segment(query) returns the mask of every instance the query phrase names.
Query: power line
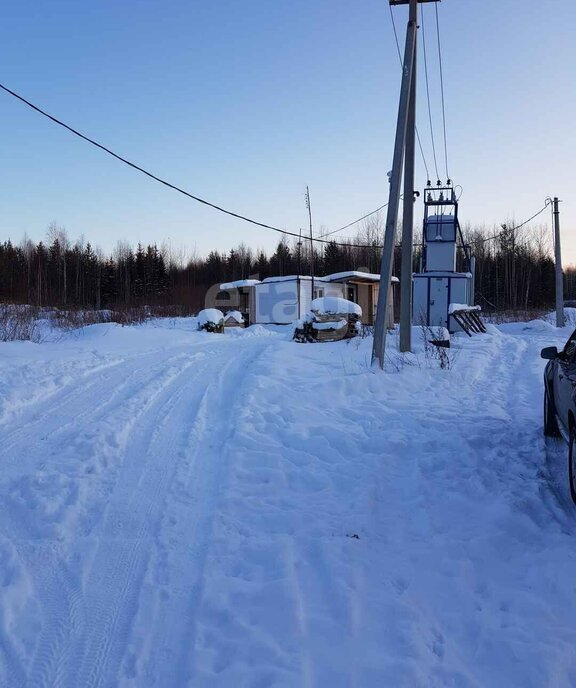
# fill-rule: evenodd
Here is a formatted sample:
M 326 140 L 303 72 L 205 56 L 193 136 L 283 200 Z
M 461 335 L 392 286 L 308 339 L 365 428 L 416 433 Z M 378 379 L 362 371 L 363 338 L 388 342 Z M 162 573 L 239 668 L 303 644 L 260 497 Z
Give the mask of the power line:
M 400 62 L 401 68 L 403 68 L 403 62 L 400 47 L 399 40 L 391 4 L 389 7 L 392 24 L 397 50 Z M 429 169 L 424 152 L 419 132 L 417 127 L 415 127 L 415 131 L 418 142 L 419 148 L 424 166 L 427 174 L 427 179 L 430 179 Z
M 425 73 L 426 90 L 428 107 L 429 122 L 431 139 L 434 163 L 437 179 L 440 179 L 438 168 L 435 141 L 432 117 L 428 70 L 427 59 L 426 40 L 424 14 L 424 4 L 421 7 L 422 32 L 423 42 L 423 49 Z
M 288 236 L 299 238 L 300 234 L 260 222 L 223 208 L 206 200 L 194 195 L 167 181 L 157 176 L 136 164 L 126 159 L 46 112 L 7 87 L 0 83 L 0 88 L 34 110 L 75 135 L 107 153 L 121 162 L 165 186 L 174 190 L 198 202 L 228 215 L 260 227 Z M 382 248 L 382 246 L 374 244 L 355 244 L 353 239 L 348 239 L 346 243 L 316 237 L 312 239 L 315 243 L 332 244 L 343 247 L 368 248 Z M 544 206 L 529 218 L 515 227 L 505 230 L 494 236 L 486 238 L 483 242 L 497 239 L 507 231 L 515 231 L 521 228 L 540 215 L 551 204 L 548 198 Z M 384 204 L 375 210 L 352 222 L 338 229 L 323 235 L 324 237 L 347 228 L 382 210 L 388 204 Z
M 551 199 L 546 199 L 544 206 L 533 215 L 526 220 L 520 224 L 514 227 L 510 228 L 506 227 L 503 231 L 495 235 L 481 240 L 481 243 L 483 243 L 500 238 L 500 237 L 509 232 L 513 232 L 518 230 L 522 228 L 545 211 L 551 203 Z
M 344 226 L 334 230 L 324 233 L 320 234 L 321 237 L 324 237 L 332 235 L 336 233 L 344 230 L 350 227 L 375 214 L 384 208 L 388 206 L 388 202 L 387 202 L 376 209 L 356 220 L 351 222 Z
M 138 171 L 161 184 L 191 199 L 225 214 L 260 227 L 286 235 L 298 238 L 299 234 L 261 222 L 219 206 L 193 194 L 163 179 L 121 156 L 103 145 L 85 135 L 32 103 L 17 93 L 0 83 L 0 88 L 43 116 L 85 141 L 100 149 L 126 165 Z M 337 243 L 314 237 L 313 241 L 320 243 Z M 370 245 L 355 245 L 360 248 L 374 248 Z M 346 226 L 350 226 L 365 218 L 361 218 Z M 370 213 L 366 217 L 377 212 L 380 208 Z M 346 246 L 350 245 L 342 243 L 337 245 Z
M 443 124 L 444 142 L 445 162 L 446 174 L 448 181 L 450 178 L 448 167 L 448 158 L 447 143 L 446 124 L 445 101 L 443 70 L 441 46 L 439 20 L 439 16 L 437 3 L 435 3 L 436 27 L 437 33 L 438 51 L 440 74 L 441 95 L 442 105 Z

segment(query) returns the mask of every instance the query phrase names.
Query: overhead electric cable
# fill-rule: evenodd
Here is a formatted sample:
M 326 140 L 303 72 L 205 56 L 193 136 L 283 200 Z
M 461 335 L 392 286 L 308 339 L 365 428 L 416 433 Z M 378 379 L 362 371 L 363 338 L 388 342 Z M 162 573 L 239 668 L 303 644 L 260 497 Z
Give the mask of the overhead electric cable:
M 450 178 L 448 167 L 448 154 L 447 143 L 446 122 L 445 99 L 444 87 L 443 68 L 441 47 L 440 32 L 438 8 L 437 3 L 435 3 L 436 25 L 437 32 L 438 54 L 440 73 L 441 96 L 442 104 L 443 126 L 444 141 L 445 163 L 446 174 L 448 181 Z
M 498 239 L 506 233 L 516 231 L 522 228 L 545 211 L 551 203 L 551 199 L 546 199 L 544 206 L 533 215 L 519 225 L 510 228 L 506 227 L 503 231 L 495 235 L 481 240 L 481 244 L 489 241 Z
M 163 179 L 121 156 L 103 145 L 83 134 L 67 124 L 43 110 L 7 87 L 0 83 L 0 88 L 40 114 L 87 142 L 107 153 L 121 162 L 165 186 L 172 189 L 185 196 L 225 214 L 266 229 L 298 238 L 299 234 L 255 220 L 243 215 L 226 209 L 193 194 Z M 319 238 L 313 238 L 313 241 L 320 243 L 335 243 L 342 246 L 348 246 L 348 244 L 340 244 Z M 346 226 L 350 226 L 381 209 L 380 208 Z M 373 248 L 373 245 L 354 245 L 360 248 Z
M 438 167 L 432 117 L 430 91 L 429 86 L 429 79 L 427 59 L 426 39 L 424 15 L 424 5 L 421 6 L 422 34 L 423 50 L 424 61 L 425 77 L 429 122 L 434 164 L 437 178 L 438 180 L 440 177 Z
M 338 229 L 332 230 L 328 232 L 320 234 L 319 237 L 324 237 L 332 235 L 336 233 L 344 230 L 350 227 L 375 214 L 384 208 L 388 206 L 388 202 L 387 202 L 376 209 L 356 220 Z
M 397 50 L 400 62 L 401 68 L 403 68 L 403 62 L 400 47 L 399 40 L 391 4 L 389 7 L 392 24 Z M 416 125 L 415 131 L 418 142 L 419 148 L 424 166 L 427 174 L 427 179 L 430 179 L 429 169 L 424 152 L 419 132 Z

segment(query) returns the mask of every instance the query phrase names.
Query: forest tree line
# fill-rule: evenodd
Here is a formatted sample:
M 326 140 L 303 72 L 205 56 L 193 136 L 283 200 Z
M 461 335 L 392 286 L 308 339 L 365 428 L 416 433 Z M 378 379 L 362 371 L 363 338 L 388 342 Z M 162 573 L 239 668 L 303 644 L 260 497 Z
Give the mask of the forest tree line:
M 212 251 L 205 257 L 189 255 L 183 250 L 175 251 L 169 246 L 143 245 L 132 246 L 120 241 L 110 256 L 83 240 L 71 241 L 66 231 L 53 224 L 48 229 L 46 240 L 36 243 L 28 239 L 16 244 L 8 240 L 0 244 L 0 302 L 23 303 L 43 307 L 98 309 L 140 305 L 180 305 L 187 312 L 194 312 L 203 307 L 206 291 L 214 284 L 251 277 L 262 279 L 275 275 L 311 274 L 312 264 L 316 276 L 357 268 L 379 273 L 382 220 L 377 215 L 365 222 L 354 237 L 314 244 L 313 255 L 309 240 L 280 241 L 272 254 L 242 244 L 226 253 Z M 463 231 L 465 242 L 476 257 L 476 302 L 486 310 L 535 309 L 552 308 L 554 303 L 554 267 L 550 231 L 543 227 L 525 227 L 518 232 L 503 225 L 496 229 L 465 227 Z M 568 267 L 564 272 L 566 299 L 576 299 L 576 267 Z M 422 252 L 420 246 L 415 244 L 413 269 L 417 272 Z M 393 273 L 400 278 L 400 249 L 397 246 Z M 463 252 L 459 251 L 459 263 L 463 266 Z

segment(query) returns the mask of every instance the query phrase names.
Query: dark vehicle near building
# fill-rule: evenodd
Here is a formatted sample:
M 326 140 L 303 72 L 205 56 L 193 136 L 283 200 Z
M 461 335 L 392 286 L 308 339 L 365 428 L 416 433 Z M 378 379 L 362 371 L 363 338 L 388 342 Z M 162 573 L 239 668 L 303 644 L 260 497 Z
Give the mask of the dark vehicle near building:
M 570 492 L 572 499 L 576 504 L 576 331 L 574 331 L 561 352 L 554 346 L 542 349 L 541 358 L 548 360 L 544 373 L 544 435 L 549 436 L 562 436 L 568 445 L 568 479 Z

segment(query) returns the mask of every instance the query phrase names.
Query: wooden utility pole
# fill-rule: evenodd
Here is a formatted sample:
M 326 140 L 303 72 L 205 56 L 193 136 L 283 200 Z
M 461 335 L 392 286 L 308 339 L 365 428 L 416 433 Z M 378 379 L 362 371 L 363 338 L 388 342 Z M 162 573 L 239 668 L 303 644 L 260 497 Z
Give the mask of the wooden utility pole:
M 555 253 L 555 285 L 556 307 L 556 327 L 564 327 L 565 323 L 564 310 L 563 276 L 561 258 L 560 224 L 559 217 L 559 199 L 554 196 L 553 203 L 554 231 Z
M 410 7 L 403 64 L 401 92 L 397 120 L 392 172 L 390 183 L 389 200 L 381 265 L 380 280 L 372 356 L 372 363 L 378 362 L 379 367 L 383 370 L 385 361 L 386 329 L 386 322 L 389 303 L 389 292 L 392 276 L 393 256 L 399 205 L 401 180 L 405 153 L 409 108 L 416 50 L 417 22 L 417 12 L 418 0 L 407 0 L 403 2 L 396 0 L 389 0 L 392 5 L 409 3 Z M 408 201 L 413 203 L 413 194 Z

